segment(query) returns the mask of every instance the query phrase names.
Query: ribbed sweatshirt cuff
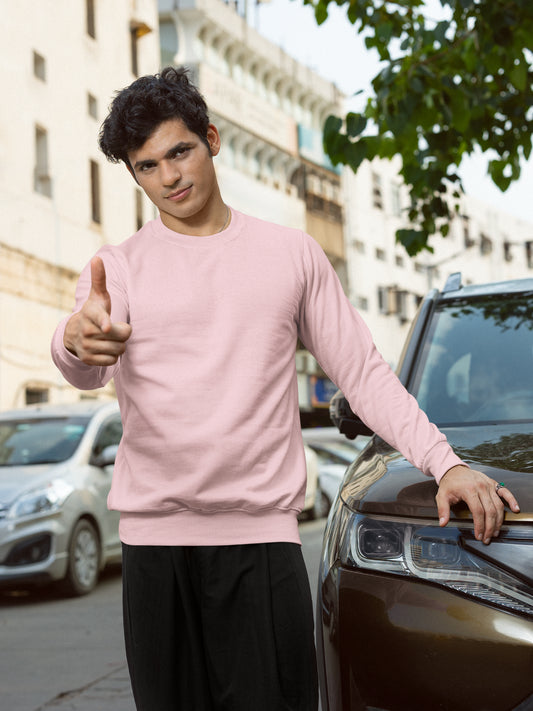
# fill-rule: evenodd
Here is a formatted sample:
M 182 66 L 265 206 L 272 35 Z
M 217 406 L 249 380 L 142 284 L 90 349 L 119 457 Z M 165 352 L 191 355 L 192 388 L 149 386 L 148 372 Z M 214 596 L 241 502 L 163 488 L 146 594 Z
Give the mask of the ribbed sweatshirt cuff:
M 458 465 L 469 466 L 455 454 L 446 440 L 436 444 L 429 452 L 424 459 L 423 468 L 424 474 L 434 477 L 438 484 L 446 472 L 453 467 Z

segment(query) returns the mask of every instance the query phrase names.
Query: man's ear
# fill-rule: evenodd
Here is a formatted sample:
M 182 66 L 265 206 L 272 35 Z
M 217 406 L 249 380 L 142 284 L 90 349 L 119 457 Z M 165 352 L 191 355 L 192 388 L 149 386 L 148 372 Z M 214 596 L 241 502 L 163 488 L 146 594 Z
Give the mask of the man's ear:
M 124 162 L 128 171 L 133 178 L 137 184 L 139 184 L 134 171 L 129 161 L 130 160 L 125 160 Z
M 216 156 L 219 153 L 221 144 L 220 136 L 216 127 L 214 124 L 209 124 L 206 136 L 210 151 L 212 157 Z

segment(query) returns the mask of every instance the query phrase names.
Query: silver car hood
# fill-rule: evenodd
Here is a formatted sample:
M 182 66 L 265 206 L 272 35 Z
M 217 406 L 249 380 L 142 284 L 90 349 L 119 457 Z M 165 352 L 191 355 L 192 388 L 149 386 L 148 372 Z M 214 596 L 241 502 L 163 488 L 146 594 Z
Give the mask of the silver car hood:
M 25 493 L 47 483 L 62 473 L 65 467 L 63 463 L 59 464 L 45 464 L 14 466 L 0 466 L 0 509 L 10 505 L 19 497 Z

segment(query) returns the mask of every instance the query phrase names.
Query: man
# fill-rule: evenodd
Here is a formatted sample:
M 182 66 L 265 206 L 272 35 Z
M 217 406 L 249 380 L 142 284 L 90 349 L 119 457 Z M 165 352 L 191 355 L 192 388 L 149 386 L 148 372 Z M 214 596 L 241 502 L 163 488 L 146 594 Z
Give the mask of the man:
M 299 422 L 294 356 L 299 336 L 367 424 L 440 483 L 437 499 L 442 526 L 448 522 L 450 505 L 464 499 L 474 515 L 476 535 L 487 543 L 498 532 L 503 520 L 502 496 L 514 510 L 519 510 L 513 495 L 485 476 L 464 466 L 379 355 L 362 320 L 349 303 L 322 249 L 306 234 L 249 217 L 226 206 L 221 196 L 212 160 L 220 149 L 220 136 L 208 118 L 205 102 L 182 69 L 167 68 L 159 75 L 140 78 L 116 96 L 100 133 L 100 147 L 110 160 L 123 162 L 161 214 L 118 247 L 104 246 L 80 276 L 74 313 L 62 321 L 53 337 L 53 358 L 65 377 L 78 388 L 99 388 L 114 377 L 124 425 L 108 506 L 121 512 L 120 532 L 123 543 L 124 617 L 127 656 L 136 704 L 139 711 L 250 711 L 315 710 L 318 704 L 311 597 L 300 550 L 297 519 L 305 494 L 306 472 Z

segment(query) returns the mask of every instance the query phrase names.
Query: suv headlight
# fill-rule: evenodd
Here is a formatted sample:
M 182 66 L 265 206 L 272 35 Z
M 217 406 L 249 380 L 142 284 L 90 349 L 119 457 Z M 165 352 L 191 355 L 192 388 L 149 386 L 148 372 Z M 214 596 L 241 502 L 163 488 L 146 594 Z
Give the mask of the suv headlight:
M 501 529 L 500 536 L 487 547 L 476 541 L 472 527 L 449 525 L 445 528 L 429 525 L 425 522 L 408 522 L 355 514 L 337 500 L 336 511 L 329 520 L 330 538 L 324 550 L 322 576 L 338 559 L 345 568 L 356 568 L 421 579 L 522 614 L 533 615 L 533 565 L 524 566 L 523 561 L 530 559 L 533 542 L 533 529 Z M 514 575 L 513 566 L 516 561 L 522 561 Z
M 10 508 L 6 518 L 13 519 L 44 514 L 48 514 L 58 509 L 64 502 L 73 490 L 72 486 L 63 480 L 57 479 L 44 486 L 35 489 L 25 493 L 16 500 Z

